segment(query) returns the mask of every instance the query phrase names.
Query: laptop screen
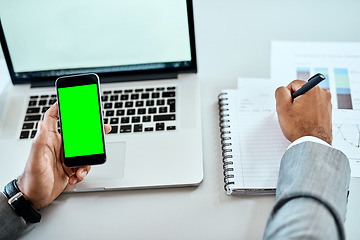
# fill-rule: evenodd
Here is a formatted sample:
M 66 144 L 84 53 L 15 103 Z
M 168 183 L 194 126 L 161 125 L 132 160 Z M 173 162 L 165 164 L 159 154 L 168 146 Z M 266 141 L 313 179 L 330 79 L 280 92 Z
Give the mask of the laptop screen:
M 10 71 L 14 82 L 23 82 L 64 75 L 89 72 L 104 73 L 110 73 L 159 72 L 168 70 L 177 72 L 196 71 L 195 49 L 194 45 L 192 11 L 191 1 L 181 0 L 65 0 L 58 1 L 52 0 L 29 0 L 25 1 L 15 0 L 0 0 L 0 16 L 2 29 L 0 38 L 8 65 L 10 60 L 11 67 Z

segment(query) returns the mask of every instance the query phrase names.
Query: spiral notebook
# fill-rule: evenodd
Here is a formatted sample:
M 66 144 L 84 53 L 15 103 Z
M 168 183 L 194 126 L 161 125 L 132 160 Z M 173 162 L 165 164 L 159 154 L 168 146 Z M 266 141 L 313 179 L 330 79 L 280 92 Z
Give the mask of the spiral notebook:
M 273 87 L 270 79 L 239 79 L 238 84 L 238 89 L 223 90 L 218 97 L 220 120 L 220 127 L 223 161 L 225 189 L 228 195 L 244 195 L 273 194 L 275 193 L 279 169 L 281 158 L 290 143 L 283 135 L 279 126 L 276 112 L 274 92 L 275 88 Z

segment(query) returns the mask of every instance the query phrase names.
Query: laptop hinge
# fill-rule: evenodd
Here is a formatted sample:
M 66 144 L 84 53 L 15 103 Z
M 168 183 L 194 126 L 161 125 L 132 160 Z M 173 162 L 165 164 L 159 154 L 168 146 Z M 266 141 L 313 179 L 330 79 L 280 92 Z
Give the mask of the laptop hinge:
M 31 88 L 35 88 L 48 87 L 54 87 L 55 85 L 55 84 L 54 80 L 50 81 L 46 81 L 36 82 L 31 83 Z
M 154 80 L 175 79 L 177 79 L 178 75 L 179 74 L 175 72 L 173 73 L 165 73 L 145 74 L 147 75 L 142 74 L 136 75 L 132 75 L 116 76 L 98 73 L 100 80 L 101 83 L 105 83 L 124 82 L 133 81 Z M 31 88 L 52 87 L 56 84 L 54 80 L 49 80 L 51 81 L 43 81 L 35 82 L 31 83 Z
M 109 83 L 122 82 L 135 81 L 154 80 L 174 79 L 176 79 L 178 74 L 178 73 L 173 72 L 175 73 L 158 73 L 146 74 L 142 74 L 134 75 L 136 74 L 128 75 L 122 75 L 124 76 L 118 75 L 117 76 L 104 74 L 99 73 L 100 82 L 103 83 Z

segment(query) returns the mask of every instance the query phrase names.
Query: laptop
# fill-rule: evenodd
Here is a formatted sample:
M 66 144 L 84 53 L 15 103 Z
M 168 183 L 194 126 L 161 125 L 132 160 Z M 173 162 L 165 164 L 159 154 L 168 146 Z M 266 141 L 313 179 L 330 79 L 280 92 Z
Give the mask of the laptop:
M 73 192 L 192 186 L 198 186 L 203 180 L 203 164 L 199 81 L 196 74 L 197 70 L 192 0 L 138 0 L 134 1 L 118 0 L 107 1 L 95 0 L 82 1 L 74 0 L 53 1 L 35 0 L 21 1 L 13 0 L 0 2 L 0 40 L 12 84 L 10 90 L 0 96 L 4 103 L 0 107 L 0 150 L 1 154 L 0 181 L 3 185 L 21 174 L 30 151 L 32 139 L 35 135 L 38 121 L 42 119 L 44 112 L 56 101 L 54 82 L 59 76 L 84 73 L 96 73 L 100 76 L 104 121 L 112 126 L 112 130 L 106 137 L 107 160 L 105 164 L 93 167 L 84 181 L 74 186 L 67 187 L 66 192 Z M 82 128 L 79 122 L 79 131 L 87 131 Z

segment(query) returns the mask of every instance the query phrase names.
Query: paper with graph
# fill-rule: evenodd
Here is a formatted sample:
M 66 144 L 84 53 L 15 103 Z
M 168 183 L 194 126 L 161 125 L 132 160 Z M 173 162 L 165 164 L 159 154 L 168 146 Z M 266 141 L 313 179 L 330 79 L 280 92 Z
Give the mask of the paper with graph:
M 313 42 L 292 42 L 272 41 L 271 66 L 271 77 L 272 81 L 285 86 L 291 81 L 297 79 L 306 80 L 311 76 L 318 72 L 324 74 L 326 78 L 319 86 L 328 90 L 332 93 L 333 116 L 333 146 L 343 151 L 349 157 L 353 177 L 360 177 L 360 43 Z

